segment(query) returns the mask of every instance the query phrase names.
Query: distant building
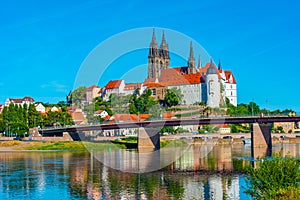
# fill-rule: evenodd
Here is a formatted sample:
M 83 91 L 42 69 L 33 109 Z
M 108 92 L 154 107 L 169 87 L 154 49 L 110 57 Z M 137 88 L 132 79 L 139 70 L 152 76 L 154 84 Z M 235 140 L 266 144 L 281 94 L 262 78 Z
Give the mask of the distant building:
M 277 128 L 282 127 L 284 132 L 287 133 L 294 133 L 295 125 L 295 123 L 293 122 L 274 122 L 274 129 L 279 129 Z
M 0 104 L 0 114 L 3 112 L 4 106 L 3 104 Z
M 94 112 L 94 116 L 99 116 L 103 119 L 104 119 L 108 116 L 110 115 L 106 112 L 108 111 L 103 110 L 99 110 Z
M 83 109 L 81 109 L 77 107 L 72 107 L 68 109 L 67 110 L 67 111 L 71 116 L 75 124 L 79 125 L 81 124 L 85 124 L 87 120 L 86 119 L 82 110 Z
M 219 129 L 219 133 L 223 134 L 227 134 L 231 133 L 231 129 L 230 126 L 229 126 L 226 124 L 221 124 L 217 126 Z
M 124 94 L 124 90 L 125 86 L 124 80 L 113 80 L 109 81 L 104 87 L 104 90 L 102 90 L 102 95 L 103 99 L 107 101 L 108 100 L 110 95 L 114 93 L 115 94 Z
M 101 89 L 102 88 L 97 87 L 99 86 L 94 85 L 90 86 L 88 89 L 87 87 L 86 94 L 86 99 L 87 103 L 90 103 L 88 104 L 92 103 L 93 99 L 97 97 L 98 95 L 99 97 L 99 93 Z
M 25 98 L 10 98 L 6 99 L 5 104 L 5 106 L 9 106 L 11 103 L 15 105 L 24 106 L 26 104 L 28 107 L 30 104 L 34 104 L 34 99 L 28 96 L 23 97 Z
M 36 111 L 40 112 L 41 113 L 45 113 L 46 112 L 46 108 L 45 107 L 42 103 L 37 103 L 39 104 L 35 104 L 35 107 Z

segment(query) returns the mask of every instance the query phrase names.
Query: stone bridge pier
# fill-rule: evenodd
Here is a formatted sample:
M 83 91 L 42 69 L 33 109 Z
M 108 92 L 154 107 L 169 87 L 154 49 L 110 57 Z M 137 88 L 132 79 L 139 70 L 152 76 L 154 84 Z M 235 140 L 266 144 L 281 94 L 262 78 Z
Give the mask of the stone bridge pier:
M 160 128 L 153 127 L 149 128 L 140 127 L 139 129 L 138 138 L 138 152 L 142 153 L 145 152 L 150 152 L 155 151 L 160 149 Z
M 264 124 L 254 123 L 252 124 L 251 137 L 251 154 L 254 159 L 258 157 L 269 156 L 271 156 L 272 152 L 272 146 L 271 127 L 271 123 Z

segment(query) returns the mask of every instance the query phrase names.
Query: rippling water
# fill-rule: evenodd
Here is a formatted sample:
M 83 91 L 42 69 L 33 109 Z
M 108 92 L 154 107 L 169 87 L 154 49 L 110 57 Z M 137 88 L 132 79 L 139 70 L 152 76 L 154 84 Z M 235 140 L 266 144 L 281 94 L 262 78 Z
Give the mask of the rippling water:
M 147 173 L 136 173 L 122 172 L 111 168 L 104 165 L 94 157 L 95 152 L 89 153 L 53 152 L 0 152 L 0 199 L 24 199 L 28 200 L 35 199 L 139 199 L 251 199 L 243 193 L 245 185 L 245 176 L 241 173 L 237 173 L 246 165 L 250 163 L 251 152 L 249 147 L 245 146 L 219 145 L 212 148 L 207 148 L 195 145 L 186 151 L 178 160 L 158 171 Z M 114 160 L 119 159 L 118 166 L 122 166 L 122 169 L 135 167 L 137 158 L 127 156 L 128 151 L 119 150 L 113 154 L 117 157 L 110 159 Z M 289 153 L 295 156 L 299 156 L 300 150 L 299 145 L 286 145 L 282 146 L 278 145 L 273 147 L 273 151 L 278 151 L 283 147 L 285 153 Z M 262 149 L 263 154 L 265 150 Z

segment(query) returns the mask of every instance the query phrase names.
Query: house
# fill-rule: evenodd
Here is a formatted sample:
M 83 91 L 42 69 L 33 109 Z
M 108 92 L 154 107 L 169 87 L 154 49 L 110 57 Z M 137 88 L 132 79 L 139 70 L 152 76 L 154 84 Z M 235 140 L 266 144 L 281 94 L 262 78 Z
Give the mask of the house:
M 45 113 L 46 112 L 46 108 L 45 107 L 42 103 L 39 103 L 35 104 L 35 106 L 36 111 L 37 111 L 41 113 Z
M 6 108 L 7 107 L 12 103 L 12 104 L 22 106 L 26 104 L 28 107 L 30 104 L 34 104 L 34 99 L 28 96 L 23 97 L 25 98 L 10 98 L 6 99 L 5 104 Z
M 124 95 L 134 94 L 138 88 L 139 95 L 140 94 L 142 94 L 145 88 L 142 83 L 126 83 L 123 92 L 124 90 Z
M 0 104 L 0 114 L 3 112 L 4 106 L 3 104 Z
M 67 111 L 71 116 L 75 124 L 79 125 L 84 124 L 87 122 L 87 121 L 82 110 L 83 109 L 81 109 L 77 107 L 72 107 L 68 109 L 67 110 Z
M 222 134 L 227 134 L 231 133 L 231 130 L 230 126 L 229 126 L 226 124 L 221 124 L 216 126 L 219 128 L 219 132 Z
M 99 116 L 103 119 L 107 119 L 105 118 L 108 116 L 110 115 L 106 112 L 108 111 L 103 110 L 99 110 L 94 112 L 94 116 Z
M 104 90 L 102 92 L 102 96 L 104 100 L 108 101 L 110 95 L 114 93 L 117 94 L 124 94 L 124 90 L 125 86 L 124 80 L 113 80 L 109 81 L 104 87 Z
M 101 88 L 95 85 L 90 86 L 88 89 L 87 87 L 86 94 L 86 100 L 88 104 L 92 103 L 93 99 L 99 96 L 99 91 L 100 93 Z
M 57 112 L 61 111 L 60 108 L 59 108 L 55 106 L 54 106 L 49 110 L 52 112 Z
M 165 97 L 166 92 L 167 88 L 164 84 L 158 83 L 152 82 L 154 83 L 145 83 L 146 89 L 148 89 L 152 91 L 152 97 L 156 100 L 163 100 Z

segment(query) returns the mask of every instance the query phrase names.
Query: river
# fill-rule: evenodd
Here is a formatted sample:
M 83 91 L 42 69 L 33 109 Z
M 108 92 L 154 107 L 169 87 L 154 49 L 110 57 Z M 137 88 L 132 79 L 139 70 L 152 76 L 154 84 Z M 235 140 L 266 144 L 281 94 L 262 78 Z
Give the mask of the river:
M 166 162 L 162 168 L 158 170 L 152 171 L 142 166 L 142 162 L 148 162 L 147 166 L 154 164 L 154 170 L 156 166 L 154 162 L 160 162 L 166 158 L 164 155 L 160 155 L 159 161 L 151 160 L 148 154 L 147 161 L 140 158 L 135 152 L 122 150 L 113 150 L 109 149 L 100 155 L 96 152 L 85 153 L 71 152 L 0 152 L 0 199 L 22 199 L 26 200 L 49 199 L 164 199 L 252 199 L 244 193 L 246 185 L 245 180 L 245 175 L 241 172 L 246 165 L 251 163 L 251 150 L 249 146 L 239 145 L 216 145 L 212 146 L 198 145 L 193 145 L 184 150 L 177 159 L 169 164 Z M 290 154 L 293 156 L 300 156 L 300 146 L 296 144 L 279 144 L 273 147 L 273 152 L 278 152 L 283 147 L 283 154 Z M 114 162 L 105 162 L 105 160 L 114 160 Z M 139 171 L 141 167 L 146 173 Z M 261 149 L 263 155 L 265 150 Z M 133 172 L 132 169 L 138 170 Z M 147 157 L 146 153 L 143 157 Z M 137 169 L 136 166 L 141 166 Z M 107 154 L 109 152 L 114 154 Z

